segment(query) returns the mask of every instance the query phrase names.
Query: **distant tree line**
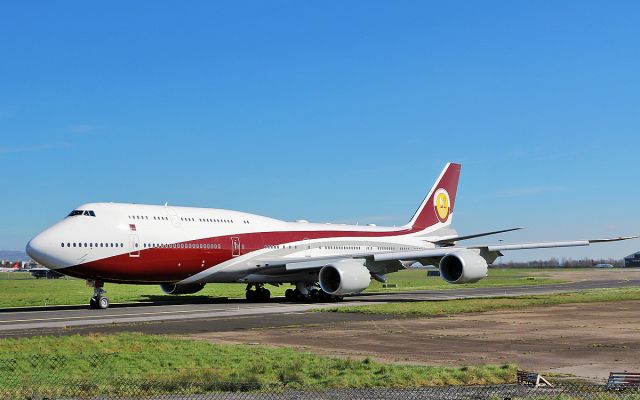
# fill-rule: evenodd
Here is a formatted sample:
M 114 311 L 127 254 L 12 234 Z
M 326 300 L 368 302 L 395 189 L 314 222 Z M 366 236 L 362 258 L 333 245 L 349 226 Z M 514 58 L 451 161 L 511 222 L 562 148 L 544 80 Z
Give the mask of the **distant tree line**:
M 616 267 L 624 267 L 624 259 L 590 259 L 592 258 L 574 259 L 565 257 L 560 259 L 556 258 L 552 258 L 547 260 L 537 260 L 522 262 L 498 262 L 493 264 L 492 267 L 497 268 L 545 268 L 543 267 L 552 268 L 577 268 L 592 267 L 598 264 L 610 264 Z

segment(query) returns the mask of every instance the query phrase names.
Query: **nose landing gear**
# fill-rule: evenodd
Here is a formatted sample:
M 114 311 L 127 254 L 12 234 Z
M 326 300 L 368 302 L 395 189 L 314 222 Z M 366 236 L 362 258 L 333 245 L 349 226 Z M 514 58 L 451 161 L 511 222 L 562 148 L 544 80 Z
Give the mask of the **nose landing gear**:
M 109 298 L 102 296 L 107 292 L 103 289 L 104 283 L 100 281 L 87 281 L 87 285 L 94 288 L 94 293 L 90 300 L 90 308 L 95 309 L 107 309 L 109 306 Z

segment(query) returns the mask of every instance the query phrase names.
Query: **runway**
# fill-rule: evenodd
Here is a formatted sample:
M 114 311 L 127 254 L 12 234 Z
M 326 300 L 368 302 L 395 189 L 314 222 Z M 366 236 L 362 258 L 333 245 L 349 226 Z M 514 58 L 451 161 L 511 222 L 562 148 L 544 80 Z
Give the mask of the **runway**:
M 77 333 L 135 331 L 150 333 L 193 333 L 207 331 L 222 331 L 292 325 L 337 322 L 347 320 L 382 320 L 390 316 L 334 313 L 316 313 L 309 310 L 326 307 L 393 302 L 433 301 L 454 299 L 558 293 L 597 288 L 617 288 L 629 286 L 640 286 L 640 279 L 625 280 L 619 279 L 596 281 L 587 280 L 562 284 L 531 286 L 484 288 L 467 288 L 396 293 L 367 293 L 350 297 L 339 303 L 294 304 L 286 302 L 281 298 L 277 298 L 268 303 L 249 303 L 239 300 L 222 301 L 214 299 L 209 303 L 189 303 L 189 297 L 182 304 L 114 304 L 109 310 L 93 310 L 85 306 L 66 306 L 38 307 L 23 309 L 0 309 L 0 337 L 10 337 L 49 334 L 72 334 Z

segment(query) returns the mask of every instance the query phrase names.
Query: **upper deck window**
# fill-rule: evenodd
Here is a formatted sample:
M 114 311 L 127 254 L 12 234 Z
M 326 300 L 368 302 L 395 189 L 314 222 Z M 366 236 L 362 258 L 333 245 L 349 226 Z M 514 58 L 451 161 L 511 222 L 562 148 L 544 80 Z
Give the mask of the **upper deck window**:
M 68 214 L 68 217 L 76 216 L 81 215 L 96 217 L 96 215 L 94 211 L 90 210 L 74 210 Z

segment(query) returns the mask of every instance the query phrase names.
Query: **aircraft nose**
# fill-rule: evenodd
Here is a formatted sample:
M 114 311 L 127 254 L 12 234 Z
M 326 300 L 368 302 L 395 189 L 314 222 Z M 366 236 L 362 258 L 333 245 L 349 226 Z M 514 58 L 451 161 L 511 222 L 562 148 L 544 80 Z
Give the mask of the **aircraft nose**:
M 25 250 L 28 255 L 34 260 L 40 264 L 45 266 L 51 269 L 55 269 L 64 267 L 64 263 L 59 252 L 55 247 L 53 235 L 49 231 L 45 231 L 32 238 L 27 244 Z
M 34 260 L 41 264 L 45 254 L 45 247 L 41 235 L 37 235 L 37 236 L 31 239 L 27 244 L 25 250 L 28 256 Z

